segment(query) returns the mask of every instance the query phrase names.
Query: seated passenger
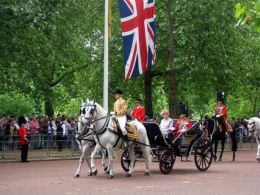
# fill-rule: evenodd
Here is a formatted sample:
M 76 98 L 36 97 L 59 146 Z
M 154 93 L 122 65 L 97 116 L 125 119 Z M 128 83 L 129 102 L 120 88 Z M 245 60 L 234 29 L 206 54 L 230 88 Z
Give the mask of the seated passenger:
M 182 142 L 183 134 L 185 132 L 192 127 L 192 121 L 187 118 L 187 109 L 185 105 L 181 103 L 180 102 L 179 109 L 179 118 L 176 123 L 174 128 L 173 129 L 173 138 L 175 146 L 178 148 L 180 147 Z
M 160 123 L 160 129 L 162 133 L 163 136 L 171 141 L 172 139 L 172 131 L 173 121 L 169 116 L 169 111 L 167 110 L 163 110 L 161 113 L 161 115 L 163 118 Z

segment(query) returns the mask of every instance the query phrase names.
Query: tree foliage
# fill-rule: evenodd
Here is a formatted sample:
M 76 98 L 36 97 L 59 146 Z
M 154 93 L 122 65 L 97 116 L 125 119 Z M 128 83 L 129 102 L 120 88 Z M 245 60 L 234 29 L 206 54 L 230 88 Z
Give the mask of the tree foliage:
M 103 25 L 104 2 L 93 0 L 30 0 L 26 1 L 2 0 L 0 4 L 0 89 L 2 100 L 6 102 L 10 94 L 25 97 L 34 103 L 30 105 L 26 104 L 31 113 L 39 113 L 45 112 L 50 115 L 61 113 L 77 116 L 80 100 L 90 98 L 102 103 L 103 71 Z M 155 114 L 168 107 L 172 96 L 178 101 L 185 102 L 195 116 L 210 114 L 215 103 L 215 94 L 217 90 L 223 90 L 228 94 L 227 99 L 230 116 L 245 117 L 253 115 L 259 111 L 259 89 L 260 39 L 259 32 L 253 28 L 247 27 L 240 29 L 235 28 L 236 21 L 235 12 L 237 17 L 244 17 L 246 13 L 238 13 L 238 5 L 235 11 L 234 0 L 216 1 L 200 0 L 194 1 L 184 0 L 156 1 L 157 11 L 157 55 L 156 64 L 151 72 L 152 78 L 151 82 L 153 110 Z M 145 93 L 144 76 L 128 81 L 124 81 L 124 72 L 122 42 L 118 7 L 116 1 L 112 1 L 112 36 L 109 42 L 109 83 L 110 89 L 122 88 L 131 108 L 136 98 L 144 99 Z M 176 85 L 175 94 L 170 90 L 172 85 L 170 70 L 175 73 Z M 113 102 L 113 94 L 109 93 L 109 104 L 111 109 Z M 9 100 L 14 102 L 16 107 L 19 102 L 18 98 Z M 173 56 L 169 59 L 169 49 L 172 49 Z M 169 35 L 173 36 L 173 42 L 169 44 Z M 170 22 L 173 29 L 169 31 Z M 239 8 L 243 9 L 242 3 Z

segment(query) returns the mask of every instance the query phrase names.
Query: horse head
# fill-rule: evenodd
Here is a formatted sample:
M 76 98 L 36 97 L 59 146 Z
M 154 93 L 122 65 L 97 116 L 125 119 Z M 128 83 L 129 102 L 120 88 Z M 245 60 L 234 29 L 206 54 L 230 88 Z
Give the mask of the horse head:
M 82 103 L 80 107 L 80 117 L 79 122 L 82 124 L 88 126 L 86 127 L 91 127 L 92 123 L 92 121 L 96 119 L 97 117 L 97 106 L 95 101 L 93 100 L 89 101 L 85 102 L 87 103 Z
M 254 133 L 256 129 L 256 125 L 254 120 L 252 118 L 248 120 L 244 120 L 248 123 L 247 124 L 249 135 L 250 137 L 253 136 Z

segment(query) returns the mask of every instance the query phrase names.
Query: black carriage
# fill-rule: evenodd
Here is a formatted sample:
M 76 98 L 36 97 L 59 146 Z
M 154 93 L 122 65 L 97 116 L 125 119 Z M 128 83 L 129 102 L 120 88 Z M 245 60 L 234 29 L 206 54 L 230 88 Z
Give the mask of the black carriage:
M 146 128 L 148 137 L 150 142 L 151 152 L 153 157 L 153 161 L 159 162 L 159 166 L 160 170 L 163 174 L 169 174 L 172 170 L 177 156 L 179 157 L 188 159 L 189 156 L 194 155 L 195 164 L 198 170 L 202 171 L 206 171 L 210 166 L 212 162 L 213 156 L 212 145 L 210 140 L 204 138 L 204 131 L 200 130 L 200 123 L 195 123 L 187 132 L 183 134 L 181 138 L 182 140 L 180 145 L 176 144 L 179 139 L 170 140 L 164 137 L 161 132 L 159 125 L 155 123 L 151 122 L 143 123 Z M 129 150 L 125 149 L 122 154 L 121 159 L 121 165 L 123 169 L 127 172 L 129 171 L 130 160 L 128 151 Z M 135 147 L 135 152 L 137 160 L 142 158 L 142 153 L 139 147 Z

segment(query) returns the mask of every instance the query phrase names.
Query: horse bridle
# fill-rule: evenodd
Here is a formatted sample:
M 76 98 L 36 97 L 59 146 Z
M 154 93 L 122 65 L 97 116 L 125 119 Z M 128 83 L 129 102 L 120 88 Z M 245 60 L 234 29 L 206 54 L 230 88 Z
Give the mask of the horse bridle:
M 97 114 L 96 104 L 88 104 L 84 106 L 82 107 L 84 107 L 82 113 L 83 114 L 87 113 L 86 112 L 85 109 L 88 107 L 92 107 L 90 111 L 90 117 L 85 117 L 83 118 L 88 120 L 88 122 L 87 127 L 92 129 L 93 133 L 96 134 L 101 134 L 107 127 L 109 120 L 109 116 L 110 116 L 109 112 L 106 116 L 93 120 L 92 120 L 96 111 Z M 100 120 L 103 120 L 101 119 L 106 119 L 106 120 L 103 126 L 98 130 L 95 129 L 95 127 L 94 123 Z M 83 124 L 82 120 L 80 120 L 81 124 Z M 90 126 L 93 125 L 93 127 Z
M 252 124 L 252 128 L 251 129 L 253 130 L 249 131 L 251 133 L 256 131 L 256 127 L 255 122 L 251 122 L 253 123 L 249 123 L 247 124 L 251 126 Z

